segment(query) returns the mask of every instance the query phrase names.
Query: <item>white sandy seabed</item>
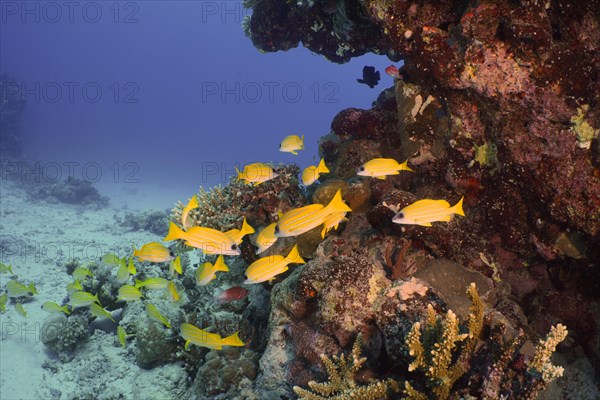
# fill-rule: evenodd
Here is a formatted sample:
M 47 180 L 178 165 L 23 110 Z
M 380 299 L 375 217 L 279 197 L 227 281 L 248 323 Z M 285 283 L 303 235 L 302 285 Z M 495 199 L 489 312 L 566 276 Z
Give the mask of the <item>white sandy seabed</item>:
M 10 182 L 1 182 L 0 187 L 0 243 L 2 247 L 1 262 L 11 264 L 16 275 L 0 274 L 0 290 L 4 289 L 7 281 L 14 278 L 23 283 L 35 282 L 39 295 L 34 296 L 33 300 L 24 304 L 28 316 L 22 317 L 16 310 L 13 303 L 7 303 L 5 313 L 0 314 L 2 333 L 0 345 L 0 400 L 33 399 L 172 399 L 184 384 L 185 374 L 179 365 L 169 365 L 148 370 L 141 369 L 136 365 L 131 342 L 125 350 L 118 343 L 114 334 L 96 331 L 86 343 L 77 348 L 71 361 L 63 364 L 41 343 L 40 334 L 43 320 L 49 315 L 40 308 L 45 301 L 53 301 L 60 304 L 67 295 L 66 286 L 72 280 L 63 266 L 69 259 L 76 258 L 85 261 L 96 259 L 108 252 L 115 252 L 161 238 L 145 231 L 131 232 L 115 223 L 115 218 L 151 205 L 144 193 L 112 194 L 109 207 L 98 210 L 83 207 L 32 201 L 20 187 Z M 163 203 L 165 209 L 173 204 Z

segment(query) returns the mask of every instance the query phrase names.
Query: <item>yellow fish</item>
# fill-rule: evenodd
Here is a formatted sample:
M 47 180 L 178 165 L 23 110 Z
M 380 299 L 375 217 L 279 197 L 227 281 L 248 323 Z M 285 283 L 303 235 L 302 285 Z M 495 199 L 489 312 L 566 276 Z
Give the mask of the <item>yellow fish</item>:
M 104 255 L 101 260 L 104 264 L 115 265 L 119 266 L 125 264 L 125 259 L 120 258 L 114 254 L 109 254 Z
M 6 293 L 5 293 L 1 296 L 0 297 L 0 312 L 5 312 L 6 308 L 6 304 L 8 300 L 8 297 Z
M 261 253 L 273 245 L 277 241 L 277 237 L 275 235 L 275 228 L 278 222 L 274 222 L 263 229 L 258 235 L 256 239 L 256 243 L 259 247 L 256 252 L 257 255 Z
M 216 272 L 221 271 L 226 272 L 230 271 L 228 267 L 225 263 L 222 254 L 216 260 L 214 265 L 207 261 L 197 268 L 195 275 L 196 283 L 200 285 L 207 285 L 211 281 L 216 278 Z
M 184 229 L 188 228 L 187 222 L 188 223 L 189 212 L 193 209 L 198 208 L 199 205 L 196 194 L 195 196 L 194 194 L 182 211 L 181 218 L 181 222 Z
M 245 235 L 253 234 L 255 231 L 247 222 L 245 217 L 244 217 L 241 229 L 233 229 L 224 233 L 231 237 L 237 245 L 241 244 Z
M 135 288 L 139 288 L 144 287 L 147 289 L 153 289 L 155 290 L 166 289 L 169 281 L 166 279 L 158 277 L 154 277 L 156 278 L 150 278 L 144 281 L 141 281 L 137 279 L 135 281 Z
M 119 288 L 117 300 L 120 301 L 133 301 L 140 300 L 143 296 L 142 294 L 136 287 L 128 285 L 124 285 Z
M 319 204 L 313 204 L 288 211 L 280 217 L 275 229 L 275 236 L 281 237 L 297 236 L 310 230 L 324 223 L 331 214 L 343 212 L 350 212 L 351 210 L 349 206 L 343 202 L 341 190 L 338 190 L 335 195 L 327 206 Z
M 83 291 L 83 288 L 79 280 L 75 280 L 75 281 L 67 285 L 67 290 L 69 295 L 74 292 L 79 291 Z
M 7 264 L 0 263 L 0 274 L 3 274 L 10 273 L 11 275 L 15 275 L 14 274 L 12 270 L 12 266 Z
M 47 301 L 42 305 L 42 309 L 47 312 L 52 313 L 59 313 L 70 314 L 70 312 L 67 305 L 62 306 L 62 307 L 56 303 L 51 301 Z
M 335 213 L 329 215 L 325 220 L 323 229 L 321 233 L 323 239 L 327 233 L 332 229 L 337 229 L 340 223 L 344 222 L 349 220 L 345 217 L 347 213 L 345 212 L 341 212 Z
M 145 307 L 145 310 L 148 316 L 152 319 L 163 324 L 168 328 L 171 328 L 171 325 L 167 319 L 163 316 L 153 304 L 149 303 L 147 303 Z
M 9 297 L 15 297 L 32 296 L 38 293 L 33 282 L 26 286 L 14 280 L 10 280 L 6 285 L 6 289 Z
M 301 138 L 297 135 L 290 135 L 286 137 L 281 143 L 279 147 L 279 152 L 288 152 L 297 155 L 297 150 L 304 150 L 304 134 Z
M 360 167 L 357 174 L 361 176 L 368 176 L 380 179 L 385 179 L 386 176 L 391 175 L 398 175 L 400 171 L 404 171 L 415 172 L 407 166 L 408 159 L 400 165 L 396 160 L 387 158 L 376 158 L 367 162 Z
M 129 336 L 123 327 L 119 325 L 117 329 L 117 332 L 118 338 L 123 348 L 125 348 L 126 344 L 127 337 Z
M 28 316 L 26 311 L 21 303 L 16 303 L 15 306 L 15 308 L 20 315 L 24 317 Z
M 186 350 L 188 349 L 190 344 L 217 350 L 221 350 L 223 346 L 245 346 L 244 342 L 239 337 L 237 332 L 230 336 L 223 338 L 220 335 L 202 330 L 191 324 L 187 323 L 183 323 L 181 326 L 181 336 L 186 342 L 184 348 Z
M 315 182 L 319 178 L 320 174 L 325 173 L 329 173 L 329 170 L 325 164 L 324 159 L 321 159 L 318 166 L 310 166 L 304 169 L 301 177 L 303 185 L 308 186 Z
M 130 275 L 129 268 L 125 265 L 121 265 L 118 270 L 117 273 L 117 279 L 120 284 L 123 284 L 129 279 Z
M 93 277 L 93 275 L 91 271 L 87 268 L 83 267 L 78 267 L 73 271 L 72 275 L 75 279 L 80 280 L 84 280 L 88 277 Z
M 245 166 L 241 172 L 235 167 L 237 174 L 237 178 L 236 182 L 242 180 L 247 183 L 251 183 L 255 186 L 258 186 L 260 184 L 273 179 L 279 176 L 279 174 L 275 173 L 272 167 L 267 164 L 263 163 L 253 163 Z
M 175 285 L 173 281 L 169 281 L 169 283 L 167 287 L 168 293 L 170 294 L 172 302 L 176 302 L 180 300 L 180 296 Z
M 92 303 L 90 306 L 90 313 L 98 318 L 106 318 L 111 320 L 115 322 L 111 314 L 97 303 Z
M 140 250 L 134 249 L 133 256 L 138 258 L 139 261 L 146 261 L 158 263 L 171 261 L 176 258 L 172 251 L 160 243 L 156 242 L 152 242 L 143 245 Z
M 214 229 L 196 226 L 190 228 L 185 232 L 171 221 L 168 234 L 163 241 L 169 241 L 181 239 L 184 240 L 186 245 L 200 249 L 206 254 L 240 255 L 240 251 L 239 247 L 229 235 Z
M 100 303 L 97 295 L 94 295 L 88 292 L 78 291 L 73 293 L 69 297 L 70 300 L 68 304 L 73 309 L 81 307 L 88 306 L 96 301 L 99 305 Z
M 402 209 L 393 217 L 392 222 L 399 224 L 405 224 L 425 226 L 431 226 L 431 222 L 449 222 L 454 214 L 465 216 L 462 208 L 464 196 L 452 207 L 446 200 L 438 200 L 426 199 L 418 201 Z
M 294 246 L 287 257 L 281 256 L 281 255 L 267 256 L 254 261 L 247 269 L 245 273 L 247 278 L 244 284 L 250 284 L 273 280 L 275 276 L 288 270 L 287 265 L 292 263 L 299 264 L 305 263 L 298 251 L 297 245 Z
M 181 275 L 182 273 L 181 259 L 180 256 L 177 256 L 175 260 L 171 261 L 169 271 L 170 276 L 173 276 L 175 272 L 176 272 Z

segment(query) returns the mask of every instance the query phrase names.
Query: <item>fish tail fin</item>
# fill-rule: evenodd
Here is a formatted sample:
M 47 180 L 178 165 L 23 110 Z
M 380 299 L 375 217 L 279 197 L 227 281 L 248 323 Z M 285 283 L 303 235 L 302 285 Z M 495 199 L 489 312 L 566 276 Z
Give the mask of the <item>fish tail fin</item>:
M 243 173 L 239 171 L 240 170 L 236 167 L 238 166 L 234 166 L 235 170 L 237 174 L 236 181 L 236 183 L 243 179 L 244 179 Z
M 134 287 L 139 289 L 139 288 L 143 286 L 143 282 L 138 279 L 135 279 L 135 283 Z
M 172 222 L 170 222 L 168 234 L 166 236 L 163 240 L 164 241 L 171 241 L 175 240 L 180 239 L 184 236 L 184 232 L 176 225 Z
M 228 272 L 229 270 L 229 268 L 224 261 L 224 258 L 222 254 L 221 253 L 215 262 L 214 266 L 215 270 L 219 271 Z
M 290 252 L 285 258 L 289 263 L 305 264 L 305 260 L 300 256 L 297 245 L 294 245 L 294 246 Z
M 243 341 L 239 338 L 238 333 L 238 332 L 235 333 L 227 337 L 222 340 L 223 345 L 234 346 L 243 346 L 245 345 Z
M 177 256 L 175 260 L 172 261 L 174 270 L 179 274 L 183 274 L 182 273 L 181 259 L 180 256 Z
M 408 158 L 406 161 L 401 164 L 401 170 L 407 171 L 410 172 L 414 172 L 408 165 Z
M 251 234 L 255 232 L 254 228 L 250 225 L 247 222 L 245 217 L 244 217 L 242 226 L 241 231 L 243 234 L 244 235 Z
M 301 148 L 304 149 L 304 134 L 303 135 L 302 133 L 300 142 L 301 144 Z
M 196 194 L 194 194 L 191 198 L 189 202 L 188 207 L 189 207 L 191 211 L 191 209 L 198 208 L 199 205 L 198 200 Z
M 339 212 L 350 212 L 352 211 L 350 207 L 345 203 L 344 203 L 341 192 L 341 188 L 340 190 L 339 188 L 335 195 L 330 202 L 326 207 L 328 212 L 330 213 Z
M 463 204 L 464 196 L 462 196 L 458 203 L 452 207 L 453 213 L 456 214 L 463 216 L 465 216 L 463 208 Z
M 330 171 L 327 167 L 325 163 L 323 158 L 322 158 L 318 165 L 317 170 L 320 173 L 329 173 Z
M 28 290 L 33 294 L 38 294 L 38 292 L 36 288 L 34 283 L 32 281 L 28 286 Z

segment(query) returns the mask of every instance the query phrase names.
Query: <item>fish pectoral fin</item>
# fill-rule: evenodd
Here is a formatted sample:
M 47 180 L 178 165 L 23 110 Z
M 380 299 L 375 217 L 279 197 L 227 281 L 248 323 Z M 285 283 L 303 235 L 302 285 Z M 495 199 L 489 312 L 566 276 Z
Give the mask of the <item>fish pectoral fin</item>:
M 184 346 L 184 350 L 186 351 L 189 349 L 189 345 L 192 343 L 188 340 L 187 340 Z
M 297 155 L 298 154 L 297 151 L 291 151 L 291 154 Z

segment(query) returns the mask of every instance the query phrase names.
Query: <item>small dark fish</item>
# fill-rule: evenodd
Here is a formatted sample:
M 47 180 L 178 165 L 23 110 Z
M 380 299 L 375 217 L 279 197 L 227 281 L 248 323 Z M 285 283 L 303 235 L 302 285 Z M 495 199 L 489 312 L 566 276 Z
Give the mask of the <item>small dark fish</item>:
M 224 291 L 215 297 L 215 301 L 222 304 L 242 299 L 246 297 L 249 293 L 248 289 L 238 286 L 234 286 Z
M 364 66 L 363 69 L 363 78 L 361 79 L 357 79 L 358 82 L 361 83 L 368 85 L 370 88 L 374 88 L 378 83 L 380 79 L 380 72 L 375 70 L 375 67 L 371 66 Z

